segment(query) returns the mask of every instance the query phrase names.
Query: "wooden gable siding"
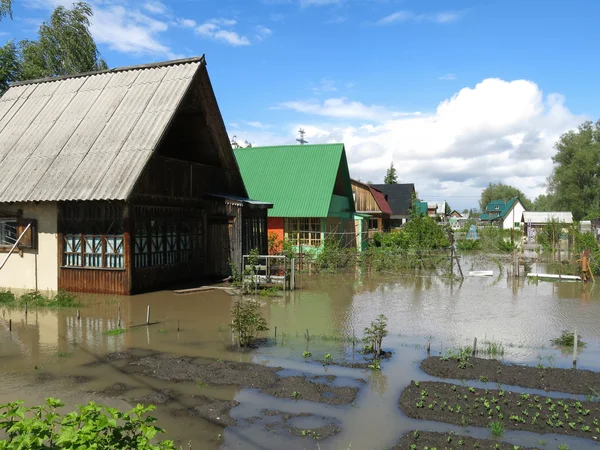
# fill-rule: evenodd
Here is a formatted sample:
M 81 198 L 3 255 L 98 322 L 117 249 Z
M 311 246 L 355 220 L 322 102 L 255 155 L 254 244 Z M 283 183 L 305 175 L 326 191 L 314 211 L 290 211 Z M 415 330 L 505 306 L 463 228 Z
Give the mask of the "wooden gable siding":
M 368 186 L 361 183 L 356 182 L 355 180 L 351 180 L 352 188 L 354 195 L 355 210 L 358 212 L 374 212 L 381 213 L 380 208 L 368 187 Z

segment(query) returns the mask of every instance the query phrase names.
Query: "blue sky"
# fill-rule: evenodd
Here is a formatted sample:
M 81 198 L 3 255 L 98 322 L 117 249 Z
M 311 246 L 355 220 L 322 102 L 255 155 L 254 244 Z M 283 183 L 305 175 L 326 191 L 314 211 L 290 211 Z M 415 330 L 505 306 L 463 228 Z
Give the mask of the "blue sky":
M 111 67 L 206 54 L 209 72 L 229 133 L 259 145 L 293 143 L 300 125 L 306 129 L 309 142 L 345 141 L 353 177 L 379 182 L 393 160 L 402 182 L 414 182 L 421 196 L 430 200 L 445 199 L 458 208 L 474 206 L 481 190 L 489 181 L 514 183 L 533 198 L 543 191 L 543 182 L 551 170 L 552 145 L 558 136 L 586 119 L 598 120 L 600 106 L 598 84 L 597 25 L 600 3 L 591 1 L 565 2 L 558 1 L 364 0 L 272 0 L 242 1 L 182 0 L 172 1 L 140 0 L 94 0 L 93 32 L 101 52 Z M 40 22 L 48 18 L 54 5 L 72 3 L 64 0 L 14 0 L 14 20 L 0 21 L 0 41 L 34 37 Z

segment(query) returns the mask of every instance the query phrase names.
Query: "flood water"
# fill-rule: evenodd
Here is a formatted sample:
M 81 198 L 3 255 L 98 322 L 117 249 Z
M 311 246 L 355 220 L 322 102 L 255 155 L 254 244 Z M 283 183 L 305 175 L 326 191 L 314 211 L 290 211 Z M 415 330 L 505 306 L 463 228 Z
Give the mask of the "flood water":
M 404 416 L 397 405 L 400 394 L 411 379 L 426 380 L 434 379 L 420 371 L 419 362 L 426 357 L 425 344 L 429 339 L 433 355 L 458 345 L 494 340 L 505 344 L 505 361 L 571 367 L 572 356 L 552 347 L 550 341 L 564 330 L 577 331 L 588 345 L 578 355 L 577 368 L 600 370 L 600 288 L 580 283 L 530 283 L 525 279 L 513 279 L 495 270 L 496 278 L 467 277 L 463 282 L 451 282 L 446 278 L 400 274 L 372 277 L 360 274 L 302 276 L 298 280 L 299 290 L 274 298 L 260 297 L 270 329 L 268 336 L 278 332 L 277 343 L 245 354 L 226 350 L 233 340 L 229 329 L 231 305 L 238 298 L 222 290 L 180 295 L 167 291 L 131 297 L 85 296 L 80 321 L 74 310 L 28 311 L 0 308 L 0 403 L 21 399 L 31 405 L 41 403 L 46 396 L 59 397 L 71 407 L 91 400 L 125 409 L 135 405 L 134 400 L 166 388 L 178 393 L 173 400 L 159 405 L 154 413 L 169 437 L 185 448 L 190 440 L 193 448 L 317 449 L 317 443 L 310 438 L 292 437 L 286 429 L 267 431 L 264 420 L 244 421 L 268 409 L 295 413 L 310 412 L 314 416 L 293 418 L 285 427 L 311 428 L 334 422 L 342 432 L 318 444 L 323 449 L 380 449 L 394 444 L 410 429 L 467 432 L 476 437 L 489 437 L 488 429 L 466 429 L 445 424 L 412 420 Z M 111 352 L 131 351 L 142 356 L 150 351 L 176 356 L 218 358 L 226 360 L 257 362 L 286 369 L 280 375 L 336 375 L 335 385 L 361 387 L 353 405 L 339 406 L 276 398 L 252 389 L 229 387 L 202 387 L 193 382 L 170 382 L 123 371 L 126 361 L 108 361 L 103 358 Z M 384 339 L 384 349 L 393 351 L 392 359 L 383 363 L 381 372 L 322 365 L 304 360 L 302 353 L 309 350 L 316 360 L 328 353 L 336 360 L 357 358 L 350 345 L 326 338 L 331 335 L 361 337 L 364 327 L 383 312 L 388 318 L 389 336 Z M 194 395 L 236 400 L 241 403 L 230 412 L 239 425 L 225 429 L 196 417 L 175 414 L 176 410 L 192 407 Z M 553 443 L 555 437 L 512 431 L 504 436 L 518 445 L 535 445 L 539 438 Z M 597 448 L 593 441 L 559 437 L 557 443 L 567 443 L 570 448 Z M 123 335 L 107 335 L 106 331 L 117 328 L 118 303 L 121 303 Z M 123 395 L 99 392 L 120 382 L 129 388 Z M 147 306 L 151 309 L 151 326 L 145 326 Z M 12 333 L 8 328 L 8 320 L 12 318 Z

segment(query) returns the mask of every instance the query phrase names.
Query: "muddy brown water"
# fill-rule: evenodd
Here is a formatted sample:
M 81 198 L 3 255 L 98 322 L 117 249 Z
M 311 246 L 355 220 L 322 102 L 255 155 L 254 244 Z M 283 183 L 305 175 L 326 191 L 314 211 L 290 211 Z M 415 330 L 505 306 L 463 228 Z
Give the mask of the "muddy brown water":
M 126 410 L 138 400 L 151 400 L 158 406 L 154 414 L 168 435 L 186 447 L 189 440 L 194 448 L 295 449 L 318 448 L 311 435 L 302 436 L 301 429 L 340 430 L 318 444 L 323 449 L 377 449 L 394 446 L 409 430 L 450 431 L 488 439 L 489 430 L 409 419 L 398 409 L 398 399 L 410 380 L 438 380 L 420 371 L 419 364 L 426 356 L 424 345 L 429 339 L 434 356 L 453 346 L 471 344 L 474 338 L 503 342 L 508 362 L 571 367 L 571 355 L 551 347 L 550 341 L 564 329 L 577 331 L 589 345 L 578 354 L 578 367 L 600 371 L 600 288 L 578 283 L 529 283 L 523 279 L 514 280 L 499 273 L 493 263 L 475 264 L 474 270 L 495 270 L 492 278 L 467 277 L 461 284 L 437 277 L 394 274 L 372 277 L 361 274 L 303 276 L 298 282 L 302 289 L 277 298 L 260 298 L 272 337 L 277 326 L 277 342 L 246 354 L 227 350 L 232 343 L 230 309 L 236 297 L 219 290 L 179 296 L 167 291 L 131 297 L 84 296 L 80 321 L 73 310 L 24 312 L 0 307 L 0 403 L 20 399 L 35 405 L 48 396 L 59 397 L 70 406 L 93 400 Z M 270 395 L 256 388 L 160 379 L 132 369 L 125 353 L 139 359 L 149 357 L 206 359 L 262 364 L 282 368 L 279 377 L 302 377 L 334 387 L 352 387 L 360 389 L 353 404 L 330 404 Z M 384 340 L 384 349 L 393 351 L 392 359 L 383 363 L 381 372 L 318 364 L 328 352 L 335 361 L 359 361 L 350 344 L 328 338 L 332 335 L 361 337 L 363 329 L 381 312 L 388 317 L 389 336 Z M 237 404 L 229 413 L 237 425 L 225 428 L 201 415 L 215 400 L 215 411 Z M 525 432 L 508 432 L 503 438 L 522 446 L 535 446 L 540 436 Z M 595 448 L 595 444 L 573 438 L 544 436 L 547 442 L 566 443 L 571 448 Z M 107 331 L 117 328 L 117 304 L 121 303 L 123 335 L 106 335 Z M 151 326 L 145 326 L 147 304 L 151 307 Z M 278 418 L 263 414 L 265 410 L 283 412 Z M 8 331 L 8 319 L 12 319 L 13 332 Z M 311 358 L 303 358 L 303 351 L 311 351 Z M 199 415 L 181 413 L 197 410 Z

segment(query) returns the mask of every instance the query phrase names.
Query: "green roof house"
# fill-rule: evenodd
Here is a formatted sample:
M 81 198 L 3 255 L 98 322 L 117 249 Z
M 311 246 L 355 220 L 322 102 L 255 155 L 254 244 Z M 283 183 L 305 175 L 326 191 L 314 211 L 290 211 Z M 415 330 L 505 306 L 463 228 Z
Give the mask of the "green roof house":
M 285 240 L 304 250 L 319 249 L 324 245 L 326 236 L 338 238 L 343 246 L 355 245 L 361 249 L 362 241 L 356 237 L 362 235 L 362 228 L 365 216 L 356 214 L 344 144 L 298 145 L 239 148 L 234 151 L 245 185 L 250 196 L 274 204 L 268 215 L 268 231 L 270 238 L 275 233 L 279 242 Z
M 480 217 L 480 220 L 485 222 L 492 223 L 503 229 L 507 229 L 520 228 L 521 217 L 525 209 L 518 196 L 507 200 L 493 200 L 486 206 L 485 211 Z

